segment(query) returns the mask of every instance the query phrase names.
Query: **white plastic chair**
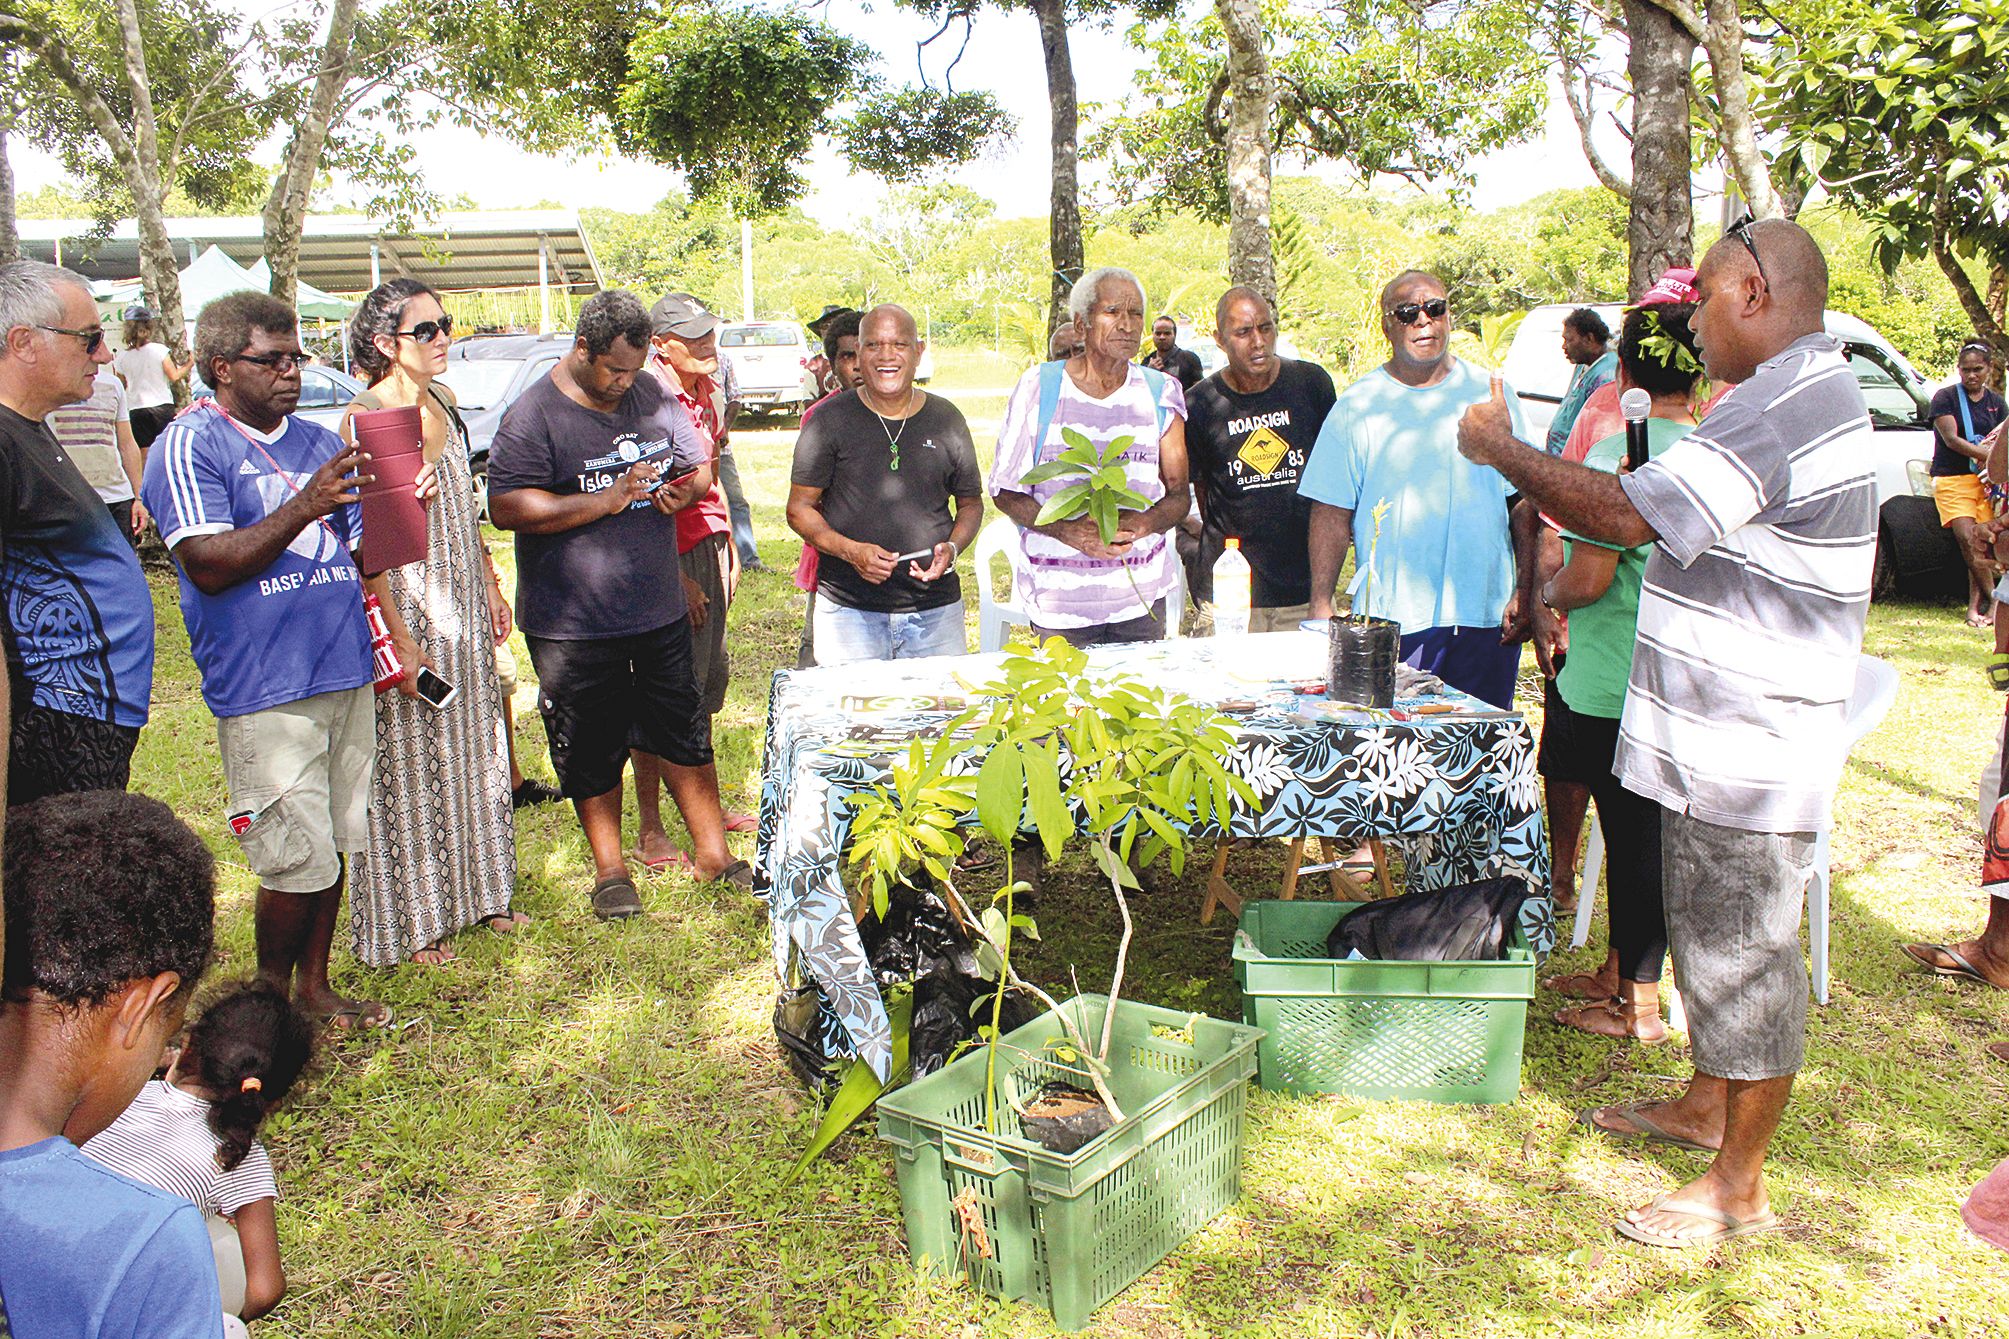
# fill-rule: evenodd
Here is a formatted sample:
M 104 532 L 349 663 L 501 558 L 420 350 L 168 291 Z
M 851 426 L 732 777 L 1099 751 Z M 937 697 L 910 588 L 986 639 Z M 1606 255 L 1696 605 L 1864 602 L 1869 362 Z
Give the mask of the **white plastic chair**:
M 1023 556 L 1018 525 L 1005 515 L 997 515 L 981 529 L 974 551 L 979 600 L 979 652 L 1001 651 L 1006 647 L 1012 626 L 1032 627 L 1032 620 L 1024 598 L 1030 580 L 1023 569 Z M 1184 568 L 1175 551 L 1171 554 L 1175 585 L 1166 598 L 1168 638 L 1179 637 L 1188 595 Z M 1006 561 L 1009 574 L 1007 589 L 1001 598 L 994 592 L 993 563 L 1001 555 Z M 1169 533 L 1165 538 L 1169 549 L 1173 542 Z
M 1824 828 L 1818 834 L 1806 892 L 1809 950 L 1815 999 L 1824 1006 L 1829 1000 L 1830 833 Z M 1898 672 L 1890 663 L 1867 655 L 1859 655 L 1854 685 L 1847 706 L 1845 754 L 1882 721 L 1893 702 L 1901 680 Z M 1603 872 L 1604 840 L 1598 822 L 1593 818 L 1587 845 L 1571 947 L 1581 947 L 1586 941 L 1596 888 Z

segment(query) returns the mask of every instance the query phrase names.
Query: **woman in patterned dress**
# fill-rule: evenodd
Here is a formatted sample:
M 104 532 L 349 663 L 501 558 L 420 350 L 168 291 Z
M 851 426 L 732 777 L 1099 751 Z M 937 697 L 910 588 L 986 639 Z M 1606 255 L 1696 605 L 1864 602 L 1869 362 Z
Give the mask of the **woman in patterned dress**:
M 369 293 L 352 319 L 350 339 L 353 362 L 372 387 L 350 407 L 357 410 L 417 405 L 422 413 L 425 459 L 436 472 L 437 489 L 428 514 L 428 557 L 364 581 L 380 602 L 407 679 L 377 698 L 378 747 L 369 813 L 370 842 L 352 874 L 350 901 L 355 953 L 367 965 L 386 967 L 406 959 L 432 966 L 454 959 L 445 939 L 476 922 L 505 933 L 528 921 L 509 907 L 516 873 L 508 752 L 494 648 L 511 630 L 511 614 L 479 530 L 466 455 L 465 431 L 447 388 L 434 380 L 445 367 L 451 327 L 436 292 L 414 279 L 394 279 Z M 413 680 L 420 665 L 428 666 L 460 690 L 444 709 L 420 701 Z

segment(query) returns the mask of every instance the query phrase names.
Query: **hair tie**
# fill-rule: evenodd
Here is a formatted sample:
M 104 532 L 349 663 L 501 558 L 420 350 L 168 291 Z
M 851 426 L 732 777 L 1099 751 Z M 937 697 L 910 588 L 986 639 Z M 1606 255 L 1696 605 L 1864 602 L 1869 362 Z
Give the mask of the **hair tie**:
M 242 1080 L 240 1087 L 241 1093 L 250 1093 L 262 1091 L 262 1080 L 255 1076 L 248 1076 Z

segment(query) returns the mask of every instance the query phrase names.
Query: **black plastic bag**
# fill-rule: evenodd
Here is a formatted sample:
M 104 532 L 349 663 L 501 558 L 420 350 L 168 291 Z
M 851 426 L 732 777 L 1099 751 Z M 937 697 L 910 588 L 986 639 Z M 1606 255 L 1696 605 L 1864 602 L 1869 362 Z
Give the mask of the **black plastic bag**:
M 1531 888 L 1520 878 L 1494 878 L 1365 904 L 1340 919 L 1327 940 L 1328 957 L 1343 960 L 1357 952 L 1367 959 L 1415 962 L 1500 960 Z

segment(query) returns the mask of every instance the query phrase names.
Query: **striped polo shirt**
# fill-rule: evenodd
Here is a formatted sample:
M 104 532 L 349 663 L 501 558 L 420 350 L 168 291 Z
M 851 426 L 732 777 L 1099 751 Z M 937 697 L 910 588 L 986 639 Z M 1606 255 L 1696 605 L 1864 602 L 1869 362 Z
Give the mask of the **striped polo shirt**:
M 1820 333 L 1796 340 L 1721 401 L 1694 433 L 1622 480 L 1627 496 L 1659 536 L 1645 568 L 1636 647 L 1622 719 L 1616 769 L 1626 788 L 1711 824 L 1761 832 L 1804 832 L 1825 828 L 1847 746 L 1845 723 L 1866 616 L 1876 536 L 1872 430 L 1861 393 L 1837 339 Z

